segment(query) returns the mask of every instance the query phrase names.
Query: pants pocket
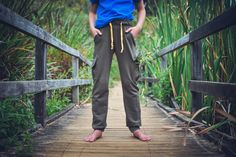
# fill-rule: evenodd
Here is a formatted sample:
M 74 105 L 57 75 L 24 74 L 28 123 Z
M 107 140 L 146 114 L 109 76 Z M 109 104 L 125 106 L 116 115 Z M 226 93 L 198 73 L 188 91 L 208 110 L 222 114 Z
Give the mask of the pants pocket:
M 93 70 L 95 66 L 97 61 L 97 56 L 95 56 L 92 62 L 92 65 L 91 66 Z
M 139 53 L 136 48 L 136 44 L 134 39 L 131 33 L 129 32 L 127 33 L 126 34 L 125 38 L 128 50 L 130 53 L 133 61 L 136 61 L 139 55 Z

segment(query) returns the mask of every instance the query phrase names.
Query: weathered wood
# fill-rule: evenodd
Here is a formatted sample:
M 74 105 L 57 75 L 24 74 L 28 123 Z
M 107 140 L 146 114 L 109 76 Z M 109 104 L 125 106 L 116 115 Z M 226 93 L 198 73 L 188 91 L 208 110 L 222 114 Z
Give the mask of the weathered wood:
M 46 43 L 56 48 L 73 56 L 78 57 L 84 62 L 88 65 L 92 65 L 91 61 L 87 60 L 79 51 L 72 48 L 58 39 L 53 36 L 38 26 L 37 26 L 31 22 L 12 11 L 1 4 L 0 5 L 0 22 L 1 22 L 10 26 L 16 29 L 21 32 L 31 36 L 37 39 L 40 39 Z
M 159 82 L 159 79 L 155 78 L 147 77 L 143 77 L 138 80 L 140 82 L 147 81 L 145 82 L 155 83 Z
M 149 101 L 153 100 L 156 102 L 154 102 L 157 108 L 158 108 L 164 112 L 169 115 L 170 114 L 181 121 L 188 123 L 190 121 L 192 122 L 191 123 L 195 124 L 196 125 L 202 125 L 203 123 L 193 120 L 192 121 L 191 120 L 192 119 L 179 112 L 176 112 L 176 109 L 170 107 L 164 104 L 159 100 L 155 98 L 151 98 Z M 176 114 L 171 114 L 174 113 Z
M 10 96 L 19 96 L 25 94 L 32 93 L 36 93 L 48 90 L 53 90 L 57 89 L 64 88 L 81 85 L 91 84 L 92 80 L 86 79 L 64 79 L 60 80 L 43 80 L 25 81 L 1 81 L 0 84 L 0 89 L 1 93 L 0 98 L 2 98 Z
M 188 44 L 189 44 L 189 34 L 188 34 L 184 36 L 183 37 L 176 41 L 164 48 L 159 51 L 157 55 L 161 57 L 167 54 L 180 48 Z
M 35 80 L 46 80 L 47 68 L 47 47 L 46 43 L 38 39 L 39 40 L 36 40 L 35 59 Z M 46 107 L 46 91 L 42 91 L 42 92 L 35 94 L 34 99 L 34 108 L 35 112 L 34 113 L 36 122 L 42 124 L 40 125 L 45 126 Z
M 194 80 L 201 80 L 203 79 L 202 72 L 202 48 L 201 43 L 202 42 L 198 41 L 191 44 L 191 79 Z M 199 93 L 192 91 L 191 93 L 192 97 L 191 104 L 191 112 L 194 113 L 201 108 L 202 102 L 203 102 L 203 98 L 201 93 Z M 201 119 L 201 115 L 199 113 L 199 117 L 198 115 L 197 120 L 199 120 Z
M 236 94 L 236 83 L 230 83 L 218 82 L 204 81 L 190 80 L 189 83 L 189 88 L 190 90 L 195 92 L 202 93 L 214 96 L 227 97 L 235 98 Z
M 186 45 L 195 41 L 197 41 L 208 36 L 220 31 L 228 27 L 232 26 L 236 24 L 236 18 L 233 16 L 231 16 L 236 14 L 236 6 L 231 7 L 231 8 L 204 25 L 186 35 L 181 38 L 175 42 L 169 45 L 158 52 L 158 56 L 163 56 Z
M 167 68 L 167 56 L 165 55 L 161 57 L 160 56 L 161 62 L 161 67 L 160 65 L 161 70 L 166 70 Z
M 72 57 L 72 75 L 73 79 L 78 79 L 79 65 L 79 59 L 75 57 Z M 72 89 L 72 102 L 76 104 L 79 103 L 79 86 L 73 86 Z
M 141 142 L 132 136 L 125 124 L 125 120 L 122 89 L 121 82 L 119 86 L 115 86 L 115 88 L 110 90 L 109 101 L 109 113 L 107 119 L 107 126 L 102 138 L 93 143 L 84 142 L 83 138 L 91 133 L 92 112 L 91 111 L 92 104 L 87 104 L 79 108 L 75 107 L 67 114 L 48 126 L 43 130 L 39 130 L 33 137 L 33 155 L 27 155 L 30 156 L 66 156 L 71 157 L 75 156 L 86 157 L 159 157 L 183 157 L 187 156 L 196 157 L 200 157 L 205 156 L 210 157 L 218 157 L 223 155 L 223 153 L 218 151 L 216 146 L 205 139 L 199 136 L 189 133 L 187 136 L 187 146 L 183 146 L 184 133 L 181 129 L 183 125 L 169 114 L 165 114 L 158 108 L 154 106 L 155 104 L 148 103 L 147 106 L 141 104 L 142 118 L 142 128 L 143 132 L 151 136 L 152 140 L 149 142 Z M 165 129 L 167 127 L 179 128 L 179 131 L 169 131 Z M 169 119 L 172 117 L 173 120 Z
M 172 107 L 178 110 L 180 110 L 180 108 L 177 102 L 176 102 L 174 98 L 171 98 L 171 101 Z
M 209 22 L 202 26 L 190 33 L 189 38 L 190 42 L 193 42 L 201 39 L 213 34 L 222 30 L 230 26 L 232 26 L 236 24 L 236 19 L 234 15 L 236 15 L 236 6 L 233 6 L 222 14 L 218 16 Z
M 61 111 L 51 116 L 46 118 L 45 123 L 48 124 L 52 123 L 53 122 L 64 115 L 75 107 L 75 104 L 70 104 L 70 105 Z

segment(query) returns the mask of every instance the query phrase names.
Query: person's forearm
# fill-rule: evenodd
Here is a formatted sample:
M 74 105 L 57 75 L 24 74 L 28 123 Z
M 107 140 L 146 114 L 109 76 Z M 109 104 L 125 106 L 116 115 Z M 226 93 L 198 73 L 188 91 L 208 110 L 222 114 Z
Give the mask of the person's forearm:
M 99 29 L 95 28 L 96 15 L 97 5 L 98 4 L 91 4 L 90 6 L 89 15 L 89 19 L 90 31 L 93 37 L 94 37 L 98 34 L 101 35 L 102 33 Z
M 89 12 L 89 21 L 90 29 L 95 27 L 96 16 L 96 12 L 97 6 L 96 4 L 91 4 Z
M 141 0 L 138 5 L 138 9 L 137 7 L 138 13 L 138 21 L 136 25 L 138 27 L 141 29 L 142 29 L 143 24 L 145 20 L 146 14 L 145 6 L 144 5 L 143 0 Z

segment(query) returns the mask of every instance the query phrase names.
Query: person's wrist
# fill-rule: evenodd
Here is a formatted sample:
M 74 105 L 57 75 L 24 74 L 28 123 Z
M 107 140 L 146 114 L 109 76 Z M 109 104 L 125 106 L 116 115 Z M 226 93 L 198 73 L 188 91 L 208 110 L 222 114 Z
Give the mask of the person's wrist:
M 142 26 L 140 25 L 136 25 L 136 26 L 140 32 L 142 30 Z
M 92 30 L 96 29 L 95 26 L 91 25 L 90 26 L 90 30 Z

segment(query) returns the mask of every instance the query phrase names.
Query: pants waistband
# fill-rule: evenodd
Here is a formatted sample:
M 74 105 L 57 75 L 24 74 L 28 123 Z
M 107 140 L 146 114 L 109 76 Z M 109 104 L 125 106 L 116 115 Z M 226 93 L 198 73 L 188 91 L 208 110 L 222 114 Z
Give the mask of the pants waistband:
M 130 22 L 131 21 L 123 20 L 114 20 L 109 23 L 111 40 L 111 50 L 114 50 L 114 40 L 113 29 L 113 25 L 119 25 L 120 29 L 120 38 L 121 48 L 120 53 L 123 53 L 124 49 L 124 38 L 123 40 L 124 36 L 124 32 L 123 27 L 125 25 L 131 25 Z
M 122 25 L 131 25 L 132 21 L 128 20 L 118 19 L 116 19 L 110 22 L 111 23 L 113 24 L 111 25 L 120 25 L 122 22 Z

